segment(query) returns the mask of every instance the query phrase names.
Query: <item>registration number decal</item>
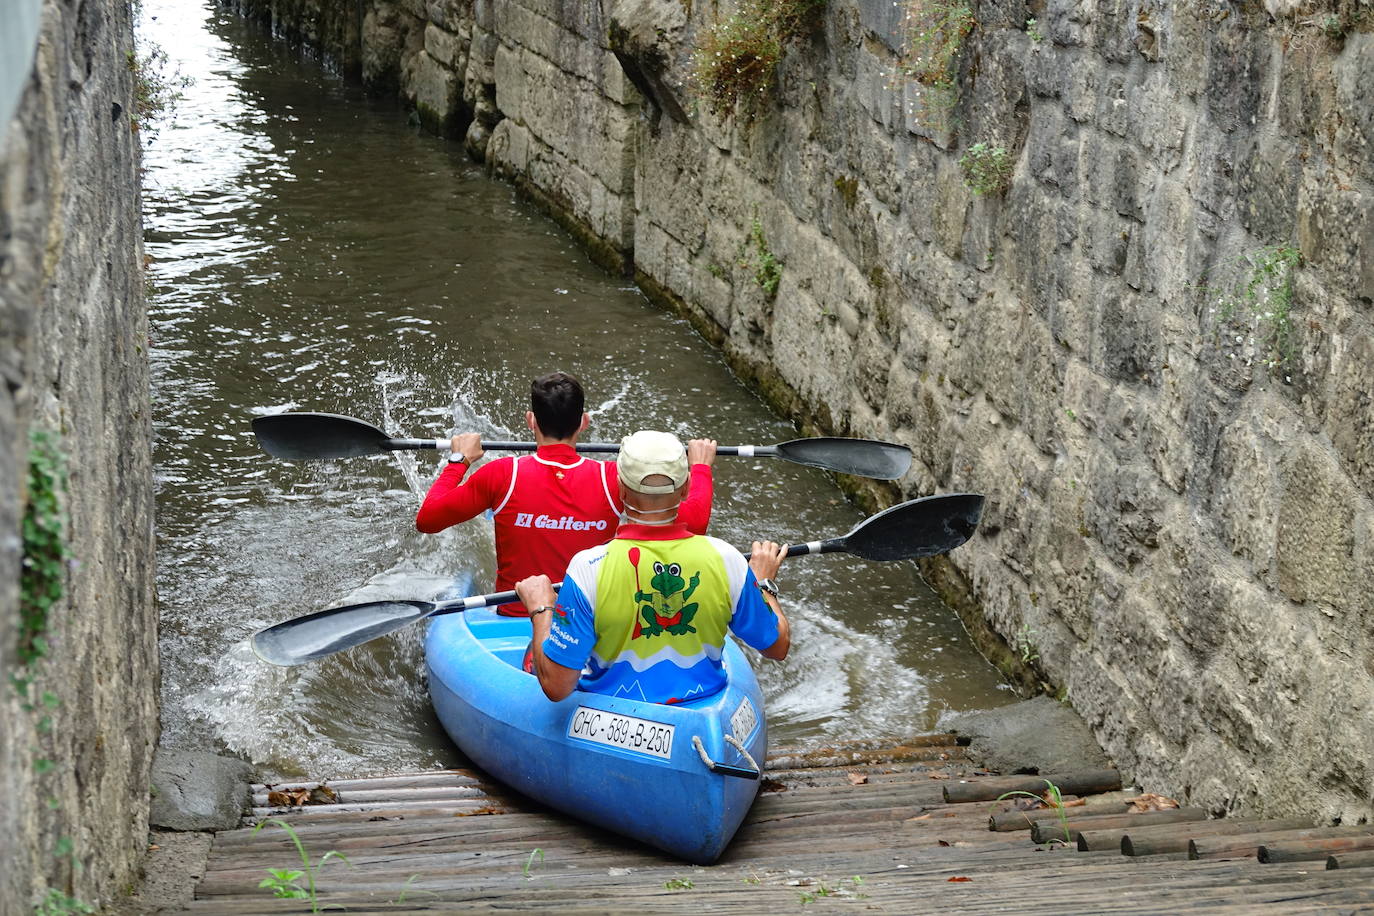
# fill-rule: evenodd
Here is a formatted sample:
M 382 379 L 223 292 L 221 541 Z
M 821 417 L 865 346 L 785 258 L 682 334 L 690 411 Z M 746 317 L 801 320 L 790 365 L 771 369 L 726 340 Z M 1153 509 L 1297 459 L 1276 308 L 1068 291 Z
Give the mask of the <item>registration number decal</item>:
M 745 697 L 731 717 L 731 727 L 733 735 L 740 741 L 745 741 L 753 729 L 757 721 L 756 713 L 748 697 Z
M 571 719 L 567 736 L 665 759 L 670 759 L 675 726 L 583 706 L 579 706 Z

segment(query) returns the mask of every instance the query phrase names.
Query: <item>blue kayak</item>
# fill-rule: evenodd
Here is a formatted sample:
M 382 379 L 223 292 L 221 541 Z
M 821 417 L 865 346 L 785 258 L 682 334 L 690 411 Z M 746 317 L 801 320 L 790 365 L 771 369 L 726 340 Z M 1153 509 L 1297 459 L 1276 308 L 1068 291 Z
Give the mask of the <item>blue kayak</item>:
M 520 669 L 531 634 L 530 622 L 484 608 L 432 618 L 425 646 L 431 698 L 442 725 L 461 751 L 491 775 L 525 794 L 566 813 L 698 864 L 715 862 L 732 838 L 757 795 L 767 741 L 761 692 L 751 666 L 738 646 L 728 637 L 723 657 L 729 685 L 717 694 L 687 703 L 665 705 L 578 691 L 557 704 L 547 700 L 534 676 Z

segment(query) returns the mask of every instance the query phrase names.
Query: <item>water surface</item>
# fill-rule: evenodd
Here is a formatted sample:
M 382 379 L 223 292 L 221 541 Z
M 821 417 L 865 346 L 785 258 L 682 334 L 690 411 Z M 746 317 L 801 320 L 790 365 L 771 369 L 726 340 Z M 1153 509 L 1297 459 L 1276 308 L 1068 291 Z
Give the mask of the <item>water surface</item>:
M 165 744 L 221 747 L 255 761 L 268 775 L 352 776 L 451 765 L 461 760 L 432 715 L 424 688 L 420 627 L 312 665 L 278 670 L 253 658 L 245 638 L 260 627 L 329 606 L 385 598 L 431 598 L 465 570 L 490 583 L 495 568 L 490 524 L 478 519 L 433 537 L 414 531 L 413 516 L 440 463 L 434 451 L 295 465 L 267 458 L 249 432 L 252 417 L 296 408 L 360 417 L 400 436 L 437 437 L 472 428 L 491 438 L 523 439 L 529 377 L 558 368 L 582 377 L 595 418 L 587 438 L 607 441 L 646 426 L 733 444 L 777 443 L 797 436 L 731 375 L 719 355 L 680 320 L 651 307 L 631 285 L 596 268 L 562 230 L 468 160 L 459 147 L 419 132 L 391 100 L 376 100 L 214 7 L 143 0 L 140 35 L 161 45 L 191 83 L 173 121 L 150 138 L 145 157 L 146 248 L 150 256 Z M 793 625 L 793 654 L 783 665 L 759 661 L 774 746 L 900 737 L 932 729 L 943 712 L 1000 705 L 1014 699 L 909 563 L 875 564 L 835 554 L 788 562 L 780 579 Z M 721 458 L 711 532 L 741 546 L 758 537 L 801 542 L 845 533 L 862 518 L 824 473 L 769 460 Z

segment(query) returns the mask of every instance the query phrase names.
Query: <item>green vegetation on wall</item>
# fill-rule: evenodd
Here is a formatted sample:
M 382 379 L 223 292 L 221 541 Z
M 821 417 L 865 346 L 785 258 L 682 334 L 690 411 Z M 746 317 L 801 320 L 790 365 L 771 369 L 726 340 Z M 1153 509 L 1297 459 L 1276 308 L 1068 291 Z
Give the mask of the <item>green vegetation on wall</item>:
M 63 538 L 63 524 L 59 493 L 65 488 L 63 460 L 51 435 L 44 431 L 35 431 L 31 437 L 27 486 L 27 506 L 22 525 L 23 556 L 20 581 L 19 628 L 17 648 L 18 672 L 10 675 L 11 685 L 27 703 L 37 663 L 49 653 L 48 633 L 51 611 L 64 594 L 67 550 Z
M 25 514 L 21 529 L 22 551 L 16 672 L 10 674 L 10 684 L 19 697 L 23 709 L 36 717 L 35 728 L 41 737 L 53 733 L 52 713 L 60 707 L 62 701 L 51 691 L 34 692 L 41 662 L 51 654 L 50 634 L 53 611 L 65 595 L 69 553 L 64 538 L 64 519 L 62 496 L 66 487 L 65 461 L 51 432 L 36 429 L 30 437 Z M 54 887 L 49 887 L 44 897 L 34 905 L 35 916 L 59 916 L 94 912 L 88 904 Z M 60 863 L 76 863 L 73 840 L 65 836 L 58 839 L 51 854 Z M 56 770 L 56 764 L 38 746 L 33 748 L 33 773 L 40 778 Z M 61 807 L 57 799 L 49 796 L 46 806 L 53 811 Z
M 786 44 L 809 36 L 819 24 L 827 0 L 744 0 L 737 12 L 705 31 L 693 56 L 692 67 L 695 90 L 714 114 L 722 118 L 738 113 L 747 121 L 752 121 L 770 98 L 775 81 L 777 65 Z
M 965 183 L 977 196 L 982 196 L 1002 193 L 1010 186 L 1014 170 L 1014 162 L 1009 151 L 1005 148 L 980 142 L 971 146 L 959 162 L 964 178 Z
M 1255 361 L 1290 383 L 1296 346 L 1293 319 L 1295 271 L 1301 264 L 1301 254 L 1296 247 L 1285 245 L 1263 247 L 1240 257 L 1227 268 L 1224 280 L 1218 285 L 1209 285 L 1205 281 L 1197 286 L 1207 299 L 1207 318 L 1215 323 L 1213 335 L 1228 359 L 1250 367 Z
M 753 271 L 755 281 L 771 302 L 776 296 L 784 264 L 772 252 L 767 242 L 761 221 L 756 216 L 752 222 L 749 236 L 741 246 L 739 254 L 739 266 Z
M 977 23 L 971 7 L 960 0 L 907 0 L 902 27 L 904 48 L 897 67 L 901 75 L 920 84 L 919 105 L 912 113 L 919 123 L 931 129 L 943 131 L 951 128 L 953 110 L 958 101 L 957 76 L 957 59 L 965 39 Z

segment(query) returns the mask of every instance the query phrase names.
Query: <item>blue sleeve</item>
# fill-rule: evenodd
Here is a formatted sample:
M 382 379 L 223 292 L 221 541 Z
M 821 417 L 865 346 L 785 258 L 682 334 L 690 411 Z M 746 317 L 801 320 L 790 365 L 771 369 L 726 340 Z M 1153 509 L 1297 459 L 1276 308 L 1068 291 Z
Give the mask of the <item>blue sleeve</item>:
M 542 645 L 543 654 L 558 665 L 581 671 L 590 657 L 596 641 L 592 610 L 586 597 L 571 577 L 566 577 L 559 592 L 558 601 L 552 616 L 550 633 Z
M 764 600 L 751 568 L 746 574 L 745 582 L 735 606 L 730 626 L 730 631 L 751 647 L 761 651 L 771 647 L 779 637 L 779 627 L 776 615 Z

